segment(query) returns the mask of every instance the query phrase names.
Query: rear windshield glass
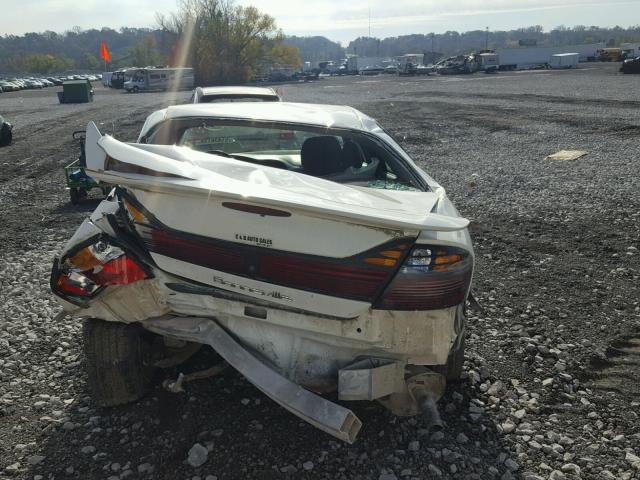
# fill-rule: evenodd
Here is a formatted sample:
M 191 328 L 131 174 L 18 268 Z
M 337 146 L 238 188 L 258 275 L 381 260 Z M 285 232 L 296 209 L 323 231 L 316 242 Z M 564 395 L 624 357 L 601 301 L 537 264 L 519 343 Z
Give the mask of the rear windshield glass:
M 147 139 L 148 143 L 183 146 L 203 152 L 225 156 L 244 162 L 293 171 L 334 181 L 381 189 L 406 190 L 425 190 L 424 185 L 411 167 L 406 164 L 392 146 L 378 138 L 355 131 L 294 127 L 275 124 L 248 125 L 237 122 L 189 121 L 168 121 Z
M 199 103 L 211 103 L 244 102 L 260 102 L 279 101 L 279 97 L 275 96 L 242 95 L 204 95 L 199 99 Z

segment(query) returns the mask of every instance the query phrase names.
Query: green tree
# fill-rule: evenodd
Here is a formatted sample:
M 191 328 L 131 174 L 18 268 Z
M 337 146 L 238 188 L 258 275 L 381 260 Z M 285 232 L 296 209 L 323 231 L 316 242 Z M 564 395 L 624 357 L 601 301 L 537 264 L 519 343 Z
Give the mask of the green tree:
M 74 66 L 74 62 L 70 59 L 63 56 L 58 57 L 50 54 L 35 54 L 25 58 L 21 68 L 30 73 L 37 73 L 42 74 L 60 72 L 70 69 Z
M 89 53 L 85 53 L 83 59 L 84 66 L 91 70 L 95 70 L 99 67 L 99 63 L 97 58 L 93 55 Z
M 287 47 L 281 48 L 283 36 L 277 27 L 274 18 L 260 12 L 254 7 L 236 6 L 232 0 L 180 0 L 178 12 L 168 17 L 158 16 L 158 20 L 164 31 L 174 35 L 174 49 L 169 59 L 171 64 L 178 66 L 194 66 L 197 82 L 203 84 L 227 84 L 247 81 L 256 75 L 270 55 L 292 64 L 299 63 L 293 50 Z
M 152 35 L 146 35 L 143 40 L 136 43 L 133 46 L 129 51 L 129 61 L 136 66 L 143 66 L 156 65 L 161 62 L 161 58 L 156 48 L 156 44 Z
M 292 68 L 296 68 L 300 66 L 301 62 L 299 49 L 296 47 L 291 45 L 287 45 L 279 41 L 272 46 L 267 54 L 267 59 L 274 65 L 279 65 Z

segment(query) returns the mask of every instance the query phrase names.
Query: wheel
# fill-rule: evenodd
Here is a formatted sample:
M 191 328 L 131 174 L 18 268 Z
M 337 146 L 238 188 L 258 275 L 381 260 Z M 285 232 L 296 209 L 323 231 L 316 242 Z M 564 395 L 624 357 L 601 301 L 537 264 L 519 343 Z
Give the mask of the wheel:
M 2 125 L 2 128 L 0 128 L 0 146 L 6 146 L 11 144 L 12 140 L 12 130 L 6 125 Z
M 134 87 L 133 88 L 133 93 L 137 93 L 139 92 L 139 88 L 136 86 Z
M 96 404 L 103 407 L 120 405 L 138 400 L 147 392 L 157 367 L 148 364 L 151 354 L 153 340 L 156 336 L 135 325 L 104 321 L 97 319 L 87 319 L 83 325 L 83 338 L 88 384 Z
M 80 200 L 80 196 L 77 188 L 75 187 L 71 187 L 69 192 L 70 196 L 70 200 L 72 205 L 76 205 L 78 204 Z

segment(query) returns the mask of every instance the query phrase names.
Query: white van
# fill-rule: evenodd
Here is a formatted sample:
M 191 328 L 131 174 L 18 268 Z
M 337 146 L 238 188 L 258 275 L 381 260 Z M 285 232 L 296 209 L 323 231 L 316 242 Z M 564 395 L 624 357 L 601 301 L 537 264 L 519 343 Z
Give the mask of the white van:
M 140 68 L 126 70 L 125 76 L 129 78 L 124 84 L 124 89 L 128 92 L 136 93 L 145 90 L 173 90 L 190 89 L 194 87 L 194 76 L 192 68 Z

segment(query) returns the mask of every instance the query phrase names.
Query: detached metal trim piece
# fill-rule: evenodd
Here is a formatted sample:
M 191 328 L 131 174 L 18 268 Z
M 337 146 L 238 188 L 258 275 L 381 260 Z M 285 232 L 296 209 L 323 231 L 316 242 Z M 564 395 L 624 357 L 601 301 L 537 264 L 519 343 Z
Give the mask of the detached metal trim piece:
M 214 319 L 198 317 L 162 317 L 143 321 L 143 327 L 155 333 L 198 343 L 205 343 L 211 346 L 231 365 L 260 390 L 280 405 L 307 422 L 337 438 L 351 444 L 355 441 L 361 427 L 362 423 L 352 411 L 323 398 L 290 381 L 266 365 L 250 353 L 231 337 Z

